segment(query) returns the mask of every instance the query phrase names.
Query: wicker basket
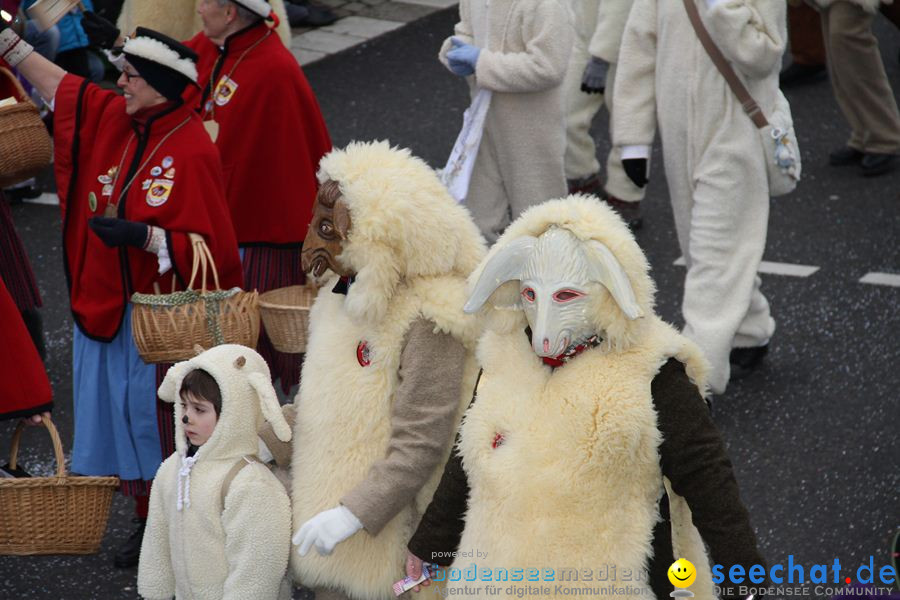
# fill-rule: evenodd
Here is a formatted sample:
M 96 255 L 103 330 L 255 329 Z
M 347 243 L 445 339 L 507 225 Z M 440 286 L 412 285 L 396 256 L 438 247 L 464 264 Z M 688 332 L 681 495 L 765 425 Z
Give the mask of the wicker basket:
M 211 254 L 201 235 L 191 234 L 194 255 L 191 278 L 187 290 L 168 294 L 133 294 L 132 331 L 139 354 L 146 363 L 166 363 L 186 360 L 196 356 L 198 346 L 205 349 L 225 343 L 241 344 L 255 349 L 259 335 L 260 321 L 257 291 L 246 292 L 237 288 L 221 291 L 215 264 Z M 215 290 L 207 291 L 207 270 L 213 273 Z M 193 289 L 198 272 L 202 273 L 200 290 Z
M 118 477 L 67 476 L 61 442 L 57 430 L 50 419 L 44 417 L 43 422 L 52 440 L 57 467 L 56 477 L 0 478 L 0 555 L 75 554 L 90 554 L 98 552 L 107 523 L 112 496 L 119 483 Z M 15 469 L 20 440 L 25 424 L 20 422 L 13 435 L 10 453 L 10 466 Z
M 305 353 L 308 335 L 309 311 L 317 292 L 314 286 L 305 286 L 297 285 L 268 291 L 260 295 L 259 302 L 261 315 L 266 332 L 274 348 L 280 352 L 289 353 Z
M 34 176 L 51 162 L 52 154 L 51 140 L 37 108 L 28 97 L 19 81 L 8 69 L 0 67 L 0 100 L 13 96 L 18 100 L 17 104 L 0 108 L 0 188 L 7 187 L 28 179 Z

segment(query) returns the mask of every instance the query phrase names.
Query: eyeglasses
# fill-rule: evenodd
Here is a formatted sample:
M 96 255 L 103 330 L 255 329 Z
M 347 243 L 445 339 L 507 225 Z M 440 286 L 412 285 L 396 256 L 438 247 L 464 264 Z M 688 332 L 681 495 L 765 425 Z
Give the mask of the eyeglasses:
M 131 73 L 127 70 L 123 69 L 121 73 L 125 77 L 127 82 L 129 82 L 133 79 L 138 78 L 136 79 L 140 79 L 143 77 L 137 73 Z

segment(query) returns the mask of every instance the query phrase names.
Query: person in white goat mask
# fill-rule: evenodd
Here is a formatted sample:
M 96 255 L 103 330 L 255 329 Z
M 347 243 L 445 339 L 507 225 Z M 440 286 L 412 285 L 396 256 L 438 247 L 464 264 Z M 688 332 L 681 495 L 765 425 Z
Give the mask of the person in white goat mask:
M 677 557 L 685 557 L 698 568 L 692 590 L 698 598 L 715 598 L 708 559 L 722 565 L 764 565 L 721 438 L 705 405 L 707 363 L 698 348 L 652 312 L 654 288 L 646 259 L 623 221 L 609 207 L 590 197 L 574 196 L 533 207 L 513 223 L 470 277 L 469 313 L 484 309 L 490 324 L 479 343 L 478 358 L 483 371 L 439 486 L 408 547 L 407 576 L 418 578 L 423 560 L 445 566 L 457 556 L 454 568 L 466 569 L 477 548 L 479 574 L 535 568 L 539 574 L 554 564 L 582 573 L 602 565 L 617 565 L 609 583 L 636 588 L 631 595 L 663 598 L 672 590 L 665 572 Z M 565 584 L 570 594 L 585 593 L 568 588 L 597 586 L 583 577 Z M 434 580 L 446 580 L 444 572 L 437 570 Z M 466 582 L 450 582 L 446 585 L 460 589 Z M 512 596 L 508 591 L 485 597 Z

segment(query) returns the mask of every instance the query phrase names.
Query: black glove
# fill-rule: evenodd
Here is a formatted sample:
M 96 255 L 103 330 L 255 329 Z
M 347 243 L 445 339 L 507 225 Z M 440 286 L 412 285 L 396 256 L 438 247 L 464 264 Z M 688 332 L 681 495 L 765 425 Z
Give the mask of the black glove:
M 115 218 L 99 217 L 93 217 L 88 220 L 89 226 L 105 245 L 112 247 L 128 245 L 143 249 L 145 247 L 149 234 L 149 228 L 147 224 Z
M 624 170 L 629 179 L 638 187 L 642 188 L 647 184 L 648 180 L 647 172 L 648 166 L 648 159 L 639 158 L 637 159 L 624 159 L 622 162 Z
M 87 11 L 83 13 L 82 26 L 91 44 L 104 49 L 109 49 L 113 47 L 120 36 L 120 30 L 111 22 L 91 11 Z
M 606 61 L 597 57 L 592 57 L 584 69 L 580 91 L 590 94 L 603 94 L 605 91 L 607 77 L 610 64 Z

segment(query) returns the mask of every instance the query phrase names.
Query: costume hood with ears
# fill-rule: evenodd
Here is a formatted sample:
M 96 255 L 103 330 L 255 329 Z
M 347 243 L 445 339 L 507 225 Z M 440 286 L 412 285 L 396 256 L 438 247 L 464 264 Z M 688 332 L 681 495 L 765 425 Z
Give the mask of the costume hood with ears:
M 397 288 L 404 280 L 432 276 L 458 275 L 465 278 L 484 256 L 485 244 L 467 210 L 456 203 L 430 166 L 406 149 L 392 148 L 386 140 L 366 143 L 355 142 L 340 150 L 334 150 L 321 159 L 318 177 L 320 184 L 330 180 L 338 183 L 342 195 L 336 203 L 344 203 L 349 210 L 351 227 L 338 260 L 356 275 L 347 295 L 345 307 L 350 317 L 359 322 L 377 322 L 383 318 Z
M 653 313 L 655 287 L 649 275 L 649 265 L 629 229 L 614 210 L 593 197 L 574 195 L 563 199 L 552 200 L 531 208 L 510 225 L 469 278 L 470 297 L 465 310 L 472 313 L 484 306 L 495 309 L 490 320 L 492 329 L 507 331 L 525 326 L 520 283 L 527 275 L 555 269 L 562 281 L 581 281 L 590 285 L 591 290 L 584 317 L 609 347 L 624 350 L 636 341 L 646 320 L 639 318 Z M 555 249 L 565 248 L 569 259 L 548 257 Z
M 188 448 L 182 421 L 183 412 L 180 399 L 180 391 L 184 377 L 193 370 L 202 369 L 214 378 L 220 390 L 221 398 L 221 410 L 214 433 L 198 452 L 197 457 L 221 459 L 256 455 L 258 448 L 257 433 L 264 420 L 271 424 L 277 437 L 282 441 L 291 441 L 291 429 L 284 418 L 271 381 L 268 366 L 257 352 L 244 346 L 227 344 L 214 347 L 189 360 L 175 364 L 167 373 L 158 391 L 160 399 L 175 404 L 176 450 L 183 455 Z

